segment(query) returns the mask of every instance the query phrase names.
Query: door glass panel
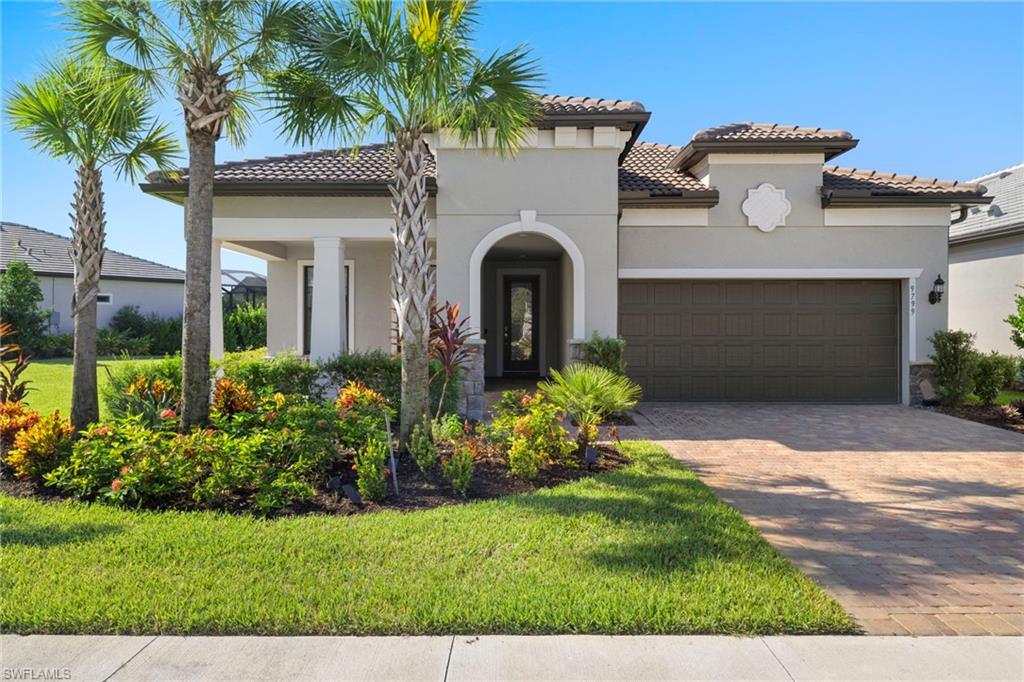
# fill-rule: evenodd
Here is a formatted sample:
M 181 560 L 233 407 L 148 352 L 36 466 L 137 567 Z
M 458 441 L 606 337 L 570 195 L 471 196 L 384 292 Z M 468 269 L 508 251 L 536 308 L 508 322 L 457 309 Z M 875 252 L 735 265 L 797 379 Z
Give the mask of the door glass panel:
M 314 265 L 303 266 L 303 347 L 302 352 L 307 356 L 310 352 L 311 325 L 313 313 L 313 285 Z M 353 319 L 350 313 L 350 287 L 346 286 L 344 305 L 346 319 L 350 325 Z M 347 264 L 344 269 L 345 281 L 349 284 L 349 267 Z
M 533 312 L 533 287 L 527 284 L 515 284 L 511 286 L 510 297 L 511 304 L 510 355 L 513 361 L 528 361 L 533 359 L 533 345 L 534 323 L 532 318 Z

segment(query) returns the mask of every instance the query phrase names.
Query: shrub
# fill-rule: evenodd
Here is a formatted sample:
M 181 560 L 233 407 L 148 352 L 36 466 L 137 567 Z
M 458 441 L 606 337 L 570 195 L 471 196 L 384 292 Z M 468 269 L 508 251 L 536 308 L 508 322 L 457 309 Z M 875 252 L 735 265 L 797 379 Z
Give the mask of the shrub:
M 548 399 L 543 393 L 538 392 L 525 398 L 520 404 L 523 414 L 515 418 L 507 443 L 509 468 L 512 474 L 521 478 L 532 479 L 536 477 L 540 468 L 552 460 L 563 458 L 575 449 L 567 431 L 561 425 L 562 414 L 559 407 Z
M 212 398 L 212 409 L 221 415 L 229 417 L 240 412 L 252 411 L 256 405 L 256 398 L 245 384 L 223 376 L 215 382 Z
M 460 317 L 460 304 L 445 303 L 432 305 L 429 338 L 429 350 L 430 358 L 438 363 L 441 369 L 441 385 L 436 402 L 440 403 L 436 408 L 435 417 L 440 416 L 447 391 L 452 379 L 458 376 L 460 372 L 468 367 L 472 357 L 471 350 L 465 345 L 471 333 L 467 326 L 469 317 Z
M 601 336 L 595 331 L 590 339 L 582 343 L 580 349 L 582 363 L 599 366 L 618 374 L 625 375 L 626 367 L 624 354 L 626 341 L 622 338 Z
M 225 355 L 220 364 L 224 377 L 243 384 L 256 393 L 262 395 L 281 393 L 288 395 L 303 395 L 319 399 L 323 397 L 317 385 L 318 368 L 297 355 L 289 353 L 281 353 L 269 358 L 265 356 L 265 352 L 258 351 Z
M 1011 389 L 1016 385 L 1019 374 L 1022 367 L 1022 359 L 1012 356 L 992 352 L 988 357 L 995 367 L 999 389 Z
M 979 354 L 975 362 L 976 366 L 974 377 L 974 392 L 983 404 L 990 405 L 994 403 L 1003 384 L 1004 377 L 998 354 Z
M 35 423 L 15 435 L 12 449 L 8 451 L 5 460 L 6 464 L 11 467 L 19 478 L 27 478 L 37 481 L 42 481 L 44 477 L 67 460 L 71 452 L 74 431 L 69 421 L 61 418 L 58 411 L 52 415 L 40 417 Z
M 358 450 L 353 467 L 356 471 L 357 477 L 356 485 L 359 492 L 364 498 L 375 501 L 381 501 L 387 494 L 387 471 L 388 448 L 385 440 L 387 436 L 378 434 L 370 437 L 362 448 Z
M 516 389 L 502 392 L 500 400 L 492 407 L 492 419 L 490 423 L 480 425 L 479 429 L 487 439 L 496 444 L 503 444 L 511 437 L 513 428 L 518 418 L 526 414 L 529 403 L 532 397 L 528 390 Z
M 457 415 L 451 414 L 444 417 L 436 418 L 430 422 L 430 435 L 434 443 L 454 442 L 458 440 L 463 436 L 465 431 L 463 420 Z
M 174 353 L 180 349 L 182 325 L 181 318 L 161 318 L 154 312 L 145 317 L 140 311 L 138 306 L 130 305 L 119 309 L 112 318 L 109 327 L 111 334 L 107 334 L 101 354 L 118 354 L 125 351 L 132 355 L 139 355 L 148 353 L 160 355 Z M 144 348 L 145 352 L 138 352 Z
M 156 355 L 163 355 L 174 354 L 180 351 L 182 340 L 182 318 L 161 318 L 152 312 L 146 319 L 145 335 L 149 340 L 149 353 Z
M 167 388 L 167 394 L 172 397 L 168 406 L 172 407 L 180 401 L 182 370 L 180 354 L 166 357 L 158 361 L 135 361 L 127 358 L 112 369 L 108 366 L 105 367 L 108 380 L 101 388 L 101 396 L 110 414 L 115 418 L 120 418 L 135 414 L 139 414 L 142 410 L 133 396 L 128 394 L 129 388 L 142 377 L 150 385 L 159 379 Z
M 147 426 L 172 427 L 180 404 L 180 390 L 176 389 L 169 381 L 158 377 L 151 380 L 140 373 L 125 390 L 121 406 L 124 416 L 138 416 Z
M 109 329 L 100 329 L 97 333 L 97 354 L 101 356 L 109 356 L 126 355 L 136 357 L 150 355 L 150 339 L 146 336 L 136 337 Z
M 456 492 L 465 497 L 473 474 L 476 441 L 468 439 L 457 442 L 451 454 L 441 456 L 441 467 L 443 475 Z
M 34 353 L 45 334 L 47 321 L 49 314 L 38 309 L 39 305 L 44 299 L 37 277 L 24 261 L 12 261 L 0 275 L 0 318 L 18 332 L 18 338 L 21 345 L 28 353 Z
M 24 400 L 30 390 L 29 385 L 30 381 L 21 379 L 21 375 L 28 367 L 30 363 L 30 357 L 26 357 L 21 351 L 21 345 L 10 342 L 10 337 L 17 335 L 12 326 L 5 322 L 0 321 L 0 402 L 19 402 Z
M 974 378 L 978 354 L 974 350 L 973 335 L 965 331 L 937 331 L 929 339 L 933 345 L 934 353 L 929 356 L 933 363 L 933 378 L 936 383 L 936 392 L 944 403 L 955 406 L 960 404 L 974 391 Z
M 74 334 L 50 334 L 41 338 L 37 345 L 35 357 L 43 359 L 50 358 L 59 358 L 72 357 L 74 345 Z
M 610 415 L 622 412 L 635 406 L 640 397 L 641 389 L 625 376 L 595 365 L 573 364 L 561 371 L 551 370 L 552 380 L 544 383 L 540 388 L 553 403 L 570 415 L 579 427 L 579 440 L 581 447 L 585 447 L 596 438 L 598 426 Z
M 409 449 L 419 469 L 424 473 L 433 467 L 437 460 L 437 448 L 432 438 L 430 422 L 424 419 L 423 423 L 415 425 L 410 438 Z
M 250 350 L 267 346 L 267 309 L 265 303 L 255 304 L 248 302 L 243 302 L 232 310 L 226 312 L 224 316 L 224 346 L 226 350 L 234 351 Z
M 380 351 L 372 351 L 364 353 L 348 353 L 334 356 L 319 366 L 325 382 L 336 387 L 351 381 L 359 381 L 384 396 L 390 406 L 396 410 L 400 409 L 401 391 L 401 361 L 399 357 L 390 355 Z M 444 371 L 440 362 L 433 359 L 430 363 L 430 393 L 432 414 L 449 414 L 455 412 L 460 394 L 457 371 L 453 376 L 443 396 L 443 404 L 439 405 L 443 380 Z
M 39 413 L 25 406 L 22 402 L 7 401 L 0 403 L 0 452 L 7 452 L 13 444 L 16 434 L 32 426 L 39 421 L 40 417 Z
M 358 451 L 364 448 L 372 436 L 382 433 L 388 434 L 388 425 L 393 413 L 383 396 L 360 382 L 350 382 L 339 393 L 335 406 L 338 411 L 338 416 L 341 420 L 339 442 L 345 447 Z
M 111 319 L 109 325 L 109 329 L 115 332 L 131 337 L 138 337 L 145 336 L 147 332 L 146 325 L 146 319 L 140 312 L 139 306 L 135 305 L 127 305 L 118 309 Z
M 1024 293 L 1017 293 L 1014 298 L 1016 310 L 1013 314 L 1009 315 L 1004 321 L 1010 325 L 1011 330 L 1010 337 L 1014 344 L 1020 349 L 1024 350 Z M 1024 292 L 1024 286 L 1017 286 L 1023 292 Z

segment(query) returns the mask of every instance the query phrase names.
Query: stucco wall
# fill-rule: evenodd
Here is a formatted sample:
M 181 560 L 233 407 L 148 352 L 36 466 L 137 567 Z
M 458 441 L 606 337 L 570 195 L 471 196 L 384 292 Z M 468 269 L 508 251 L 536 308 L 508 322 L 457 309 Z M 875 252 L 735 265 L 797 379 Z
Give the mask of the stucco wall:
M 107 327 L 115 313 L 125 305 L 137 305 L 144 316 L 154 313 L 163 318 L 181 317 L 183 308 L 184 284 L 174 282 L 151 282 L 101 279 L 99 292 L 112 295 L 111 304 L 97 304 L 97 323 L 100 328 Z M 51 318 L 50 331 L 54 333 L 74 333 L 74 321 L 71 315 L 71 301 L 73 294 L 73 281 L 71 277 L 52 277 L 44 276 L 38 278 L 44 297 L 39 309 L 55 311 L 56 315 Z
M 585 264 L 585 326 L 587 336 L 593 329 L 608 336 L 615 333 L 617 322 L 617 151 L 613 149 L 525 149 L 513 160 L 504 160 L 481 151 L 443 149 L 437 155 L 439 186 L 437 209 L 438 236 L 437 240 L 438 290 L 440 298 L 467 303 L 470 299 L 470 273 L 467 266 L 476 247 L 487 234 L 499 227 L 520 220 L 520 210 L 536 211 L 536 221 L 552 225 L 571 239 L 582 253 Z
M 1023 292 L 1016 287 L 1024 285 L 1024 234 L 1004 238 L 952 246 L 949 251 L 949 274 L 947 290 L 949 305 L 949 325 L 951 329 L 962 329 L 976 333 L 976 345 L 981 350 L 1017 354 L 1021 351 L 1010 341 L 1010 328 L 1004 320 L 1015 311 L 1014 294 Z
M 387 350 L 391 347 L 390 296 L 390 274 L 391 243 L 382 241 L 347 241 L 345 245 L 345 259 L 354 261 L 354 296 L 350 293 L 354 316 L 354 349 L 361 351 L 380 349 Z M 287 260 L 267 262 L 268 298 L 268 352 L 275 353 L 297 350 L 299 316 L 302 312 L 299 294 L 299 261 L 313 260 L 313 248 L 311 243 L 308 247 L 291 247 L 287 249 Z

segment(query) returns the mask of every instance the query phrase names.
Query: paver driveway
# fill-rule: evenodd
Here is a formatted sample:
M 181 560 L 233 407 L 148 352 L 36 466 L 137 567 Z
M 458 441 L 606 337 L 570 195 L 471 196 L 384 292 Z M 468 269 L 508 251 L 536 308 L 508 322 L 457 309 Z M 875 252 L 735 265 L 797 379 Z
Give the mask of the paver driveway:
M 869 634 L 1023 634 L 1024 625 L 1024 436 L 932 412 L 897 406 L 798 405 L 649 403 L 638 406 L 637 426 L 621 429 L 623 436 L 657 440 L 743 514 L 776 547 L 836 597 Z

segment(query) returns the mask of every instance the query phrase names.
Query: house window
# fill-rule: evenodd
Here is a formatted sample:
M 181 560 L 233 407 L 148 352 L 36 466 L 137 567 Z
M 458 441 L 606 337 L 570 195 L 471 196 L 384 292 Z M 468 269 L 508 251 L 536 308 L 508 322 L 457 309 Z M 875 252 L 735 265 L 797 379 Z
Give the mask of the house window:
M 100 293 L 96 297 L 97 304 L 108 305 L 112 304 L 112 294 L 108 293 Z
M 314 265 L 301 265 L 302 299 L 302 353 L 308 356 L 310 352 L 311 326 L 313 312 L 312 308 L 313 302 L 313 279 Z M 354 340 L 354 336 L 352 308 L 350 301 L 354 284 L 351 263 L 347 262 L 345 266 L 346 292 L 344 304 L 347 323 L 348 346 L 351 350 Z

